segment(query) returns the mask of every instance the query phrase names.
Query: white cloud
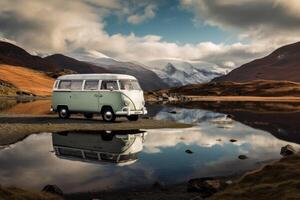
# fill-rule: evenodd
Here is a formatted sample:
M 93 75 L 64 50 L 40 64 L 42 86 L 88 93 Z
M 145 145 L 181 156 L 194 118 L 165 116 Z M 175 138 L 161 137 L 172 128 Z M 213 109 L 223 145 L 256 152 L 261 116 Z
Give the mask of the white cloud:
M 246 0 L 242 1 L 238 0 L 229 0 L 225 1 L 217 0 L 181 0 L 181 5 L 182 7 L 192 11 L 195 15 L 195 21 L 213 26 L 218 26 L 219 28 L 231 31 L 239 32 L 240 34 L 239 38 L 243 40 L 247 40 L 253 43 L 261 43 L 272 49 L 288 43 L 296 42 L 300 40 L 300 37 L 298 33 L 300 30 L 300 2 L 297 0 L 285 1 L 287 0 Z
M 45 1 L 33 0 L 29 1 L 15 0 L 13 1 L 5 0 L 0 2 L 0 36 L 10 40 L 15 41 L 21 46 L 27 49 L 43 53 L 65 53 L 69 54 L 79 49 L 90 51 L 97 51 L 120 60 L 130 60 L 142 62 L 157 59 L 168 59 L 199 60 L 215 64 L 226 67 L 238 66 L 253 59 L 264 55 L 279 45 L 298 39 L 297 32 L 291 31 L 284 37 L 274 37 L 277 35 L 282 36 L 286 30 L 278 30 L 268 38 L 267 30 L 275 30 L 271 27 L 277 27 L 283 22 L 269 22 L 265 19 L 257 22 L 247 18 L 243 12 L 236 12 L 235 7 L 239 8 L 243 11 L 242 6 L 250 4 L 249 9 L 251 9 L 252 1 L 248 0 L 243 3 L 235 0 L 231 0 L 226 3 L 218 0 L 206 1 L 182 0 L 182 6 L 189 9 L 193 10 L 198 18 L 202 17 L 207 24 L 219 26 L 225 28 L 231 27 L 240 29 L 240 39 L 254 41 L 248 44 L 239 43 L 231 44 L 217 44 L 210 42 L 204 42 L 196 44 L 181 44 L 164 41 L 162 37 L 155 35 L 148 35 L 141 37 L 136 36 L 134 33 L 127 35 L 118 34 L 110 35 L 105 31 L 105 16 L 117 13 L 122 16 L 126 16 L 129 23 L 140 23 L 155 17 L 155 11 L 159 9 L 157 1 L 151 1 L 145 0 L 136 2 L 116 0 L 95 0 L 67 1 L 62 4 L 60 0 Z M 272 6 L 267 8 L 279 7 L 282 9 L 291 6 L 283 1 L 275 1 L 267 0 L 266 3 L 259 3 L 260 1 L 254 0 L 259 6 L 270 5 Z M 290 22 L 292 27 L 296 27 L 297 23 L 297 6 L 293 15 L 294 23 Z M 214 7 L 219 8 L 226 8 L 221 12 L 215 12 Z M 254 42 L 260 38 L 263 38 L 265 42 Z M 258 14 L 258 16 L 266 18 L 265 15 Z M 264 11 L 264 7 L 256 11 Z M 281 11 L 280 16 L 286 16 Z M 276 42 L 270 42 L 270 40 L 276 40 Z M 261 25 L 266 23 L 266 27 Z
M 154 17 L 155 17 L 155 12 L 156 6 L 151 4 L 147 6 L 146 6 L 144 10 L 144 13 L 140 15 L 141 14 L 138 14 L 130 15 L 127 19 L 128 22 L 132 24 L 139 24 L 143 22 L 148 19 L 150 19 Z

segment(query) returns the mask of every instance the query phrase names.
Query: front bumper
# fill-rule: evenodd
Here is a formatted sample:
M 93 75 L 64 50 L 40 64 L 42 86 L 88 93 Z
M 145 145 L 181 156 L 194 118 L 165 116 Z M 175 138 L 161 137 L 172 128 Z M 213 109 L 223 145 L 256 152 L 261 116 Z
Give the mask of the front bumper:
M 146 115 L 148 113 L 146 108 L 144 107 L 140 110 L 130 110 L 130 108 L 129 107 L 125 107 L 120 111 L 116 111 L 116 115 L 128 115 L 126 116 L 133 115 Z

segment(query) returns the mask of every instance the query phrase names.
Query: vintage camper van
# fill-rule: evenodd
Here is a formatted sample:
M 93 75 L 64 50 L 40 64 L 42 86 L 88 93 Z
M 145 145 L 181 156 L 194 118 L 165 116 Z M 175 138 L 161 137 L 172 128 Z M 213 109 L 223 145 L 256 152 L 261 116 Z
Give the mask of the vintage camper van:
M 95 131 L 87 132 L 70 132 L 52 133 L 52 142 L 55 155 L 60 158 L 70 160 L 85 162 L 102 164 L 109 163 L 114 163 L 121 166 L 124 165 L 129 165 L 137 161 L 139 152 L 141 152 L 143 148 L 143 144 L 147 133 L 143 131 L 137 130 L 124 130 L 120 131 L 101 131 L 93 132 Z
M 52 96 L 52 111 L 58 112 L 59 117 L 64 119 L 69 118 L 72 113 L 82 113 L 87 118 L 92 118 L 94 114 L 101 114 L 104 121 L 113 122 L 118 116 L 126 116 L 130 121 L 134 121 L 138 120 L 138 116 L 147 114 L 143 93 L 136 78 L 130 75 L 116 74 L 75 74 L 73 75 L 65 75 L 58 78 L 54 84 Z

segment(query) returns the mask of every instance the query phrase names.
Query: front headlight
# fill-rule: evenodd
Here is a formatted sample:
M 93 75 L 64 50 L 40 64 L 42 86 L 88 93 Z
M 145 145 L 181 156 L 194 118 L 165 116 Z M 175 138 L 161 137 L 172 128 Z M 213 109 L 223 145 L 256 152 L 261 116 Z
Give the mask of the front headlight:
M 124 99 L 124 102 L 125 106 L 129 106 L 130 105 L 130 101 L 128 99 Z

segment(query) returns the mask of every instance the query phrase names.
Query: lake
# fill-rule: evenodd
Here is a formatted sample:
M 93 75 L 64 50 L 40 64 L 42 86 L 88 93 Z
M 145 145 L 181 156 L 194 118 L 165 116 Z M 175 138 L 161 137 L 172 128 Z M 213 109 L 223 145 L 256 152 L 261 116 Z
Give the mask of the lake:
M 166 129 L 146 130 L 114 131 L 106 130 L 95 132 L 77 132 L 43 133 L 31 135 L 23 140 L 11 145 L 2 147 L 0 151 L 0 177 L 1 185 L 8 186 L 12 185 L 28 189 L 41 189 L 48 184 L 56 184 L 66 193 L 108 190 L 127 188 L 147 187 L 155 182 L 170 184 L 185 182 L 192 178 L 215 176 L 229 176 L 242 173 L 260 166 L 264 163 L 280 158 L 280 147 L 290 144 L 299 150 L 300 138 L 298 134 L 299 126 L 297 122 L 300 116 L 299 112 L 291 112 L 296 105 L 284 105 L 276 106 L 268 104 L 262 105 L 248 104 L 245 108 L 240 105 L 233 106 L 225 105 L 197 104 L 183 105 L 149 105 L 150 117 L 160 120 L 171 120 L 195 124 L 192 128 L 180 129 Z M 10 108 L 1 107 L 3 112 L 14 109 L 19 103 L 6 103 Z M 238 155 L 245 155 L 249 158 L 244 160 L 238 159 Z M 39 105 L 44 103 L 32 102 Z

